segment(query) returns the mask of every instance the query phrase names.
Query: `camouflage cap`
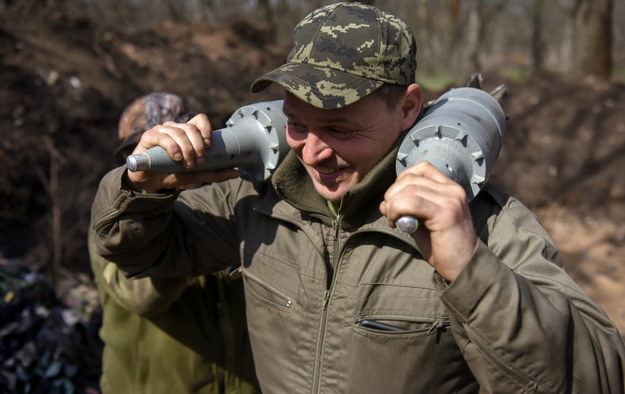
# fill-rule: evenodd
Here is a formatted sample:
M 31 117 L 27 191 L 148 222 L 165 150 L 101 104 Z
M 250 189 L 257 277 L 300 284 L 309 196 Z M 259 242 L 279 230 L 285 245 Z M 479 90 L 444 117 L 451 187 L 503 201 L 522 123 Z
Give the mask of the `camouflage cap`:
M 287 63 L 257 79 L 252 85 L 251 92 L 259 92 L 275 82 L 302 100 L 318 108 L 328 109 L 344 107 L 365 97 L 384 84 L 407 85 L 414 83 L 417 66 L 416 57 L 416 43 L 413 35 L 408 26 L 401 20 L 374 7 L 360 3 L 336 3 L 318 9 L 306 16 L 294 29 L 294 46 L 287 59 Z
M 122 142 L 113 153 L 116 155 L 122 150 L 137 143 L 144 131 L 158 125 L 168 121 L 181 122 L 186 122 L 194 116 L 194 113 L 183 99 L 177 95 L 171 93 L 159 92 L 154 92 L 141 96 L 132 101 L 124 110 L 120 118 L 118 128 L 118 137 Z

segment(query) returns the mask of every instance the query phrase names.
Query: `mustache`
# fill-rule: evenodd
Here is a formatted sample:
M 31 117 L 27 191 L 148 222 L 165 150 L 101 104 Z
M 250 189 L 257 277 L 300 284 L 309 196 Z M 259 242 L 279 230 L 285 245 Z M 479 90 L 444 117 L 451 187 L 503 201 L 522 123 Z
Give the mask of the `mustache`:
M 350 167 L 349 164 L 345 163 L 337 162 L 339 163 L 332 161 L 333 162 L 325 161 L 327 162 L 322 162 L 317 164 L 313 166 L 314 169 L 322 173 L 330 173 L 335 172 L 346 169 Z

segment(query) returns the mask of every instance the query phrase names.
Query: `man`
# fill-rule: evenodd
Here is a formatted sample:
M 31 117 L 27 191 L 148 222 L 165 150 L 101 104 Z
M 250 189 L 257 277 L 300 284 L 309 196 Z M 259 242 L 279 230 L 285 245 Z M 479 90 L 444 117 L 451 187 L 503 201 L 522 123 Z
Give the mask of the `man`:
M 249 331 L 259 380 L 264 393 L 316 393 L 623 392 L 625 347 L 613 324 L 564 272 L 554 245 L 531 212 L 518 201 L 488 185 L 469 205 L 463 189 L 427 163 L 420 163 L 395 177 L 395 158 L 403 136 L 419 117 L 423 101 L 420 87 L 415 83 L 416 47 L 413 36 L 402 20 L 360 3 L 336 3 L 311 12 L 294 30 L 294 46 L 286 64 L 256 80 L 251 89 L 256 92 L 275 82 L 285 89 L 284 113 L 287 117 L 287 140 L 291 150 L 268 183 L 253 185 L 240 179 L 232 169 L 198 173 L 156 174 L 115 169 L 104 178 L 92 209 L 99 251 L 132 276 L 180 274 L 215 271 L 239 258 L 244 279 Z M 192 167 L 204 161 L 204 147 L 210 143 L 210 126 L 203 115 L 183 124 L 165 124 L 145 132 L 135 153 L 160 144 L 172 158 Z M 395 221 L 404 214 L 419 217 L 420 227 L 412 236 L 395 229 Z M 204 182 L 217 182 L 200 190 L 178 192 L 182 186 Z
M 103 393 L 253 393 L 258 392 L 245 321 L 242 281 L 224 271 L 211 275 L 197 277 L 128 279 L 120 273 L 115 265 L 94 253 L 92 231 L 90 237 L 91 264 L 101 297 L 103 320 L 100 335 L 104 343 L 102 374 L 100 384 Z M 193 116 L 187 104 L 175 94 L 155 92 L 139 97 L 127 106 L 120 119 L 118 131 L 121 142 L 114 153 L 125 162 L 126 155 L 133 150 L 144 131 L 155 125 L 168 121 L 185 122 Z

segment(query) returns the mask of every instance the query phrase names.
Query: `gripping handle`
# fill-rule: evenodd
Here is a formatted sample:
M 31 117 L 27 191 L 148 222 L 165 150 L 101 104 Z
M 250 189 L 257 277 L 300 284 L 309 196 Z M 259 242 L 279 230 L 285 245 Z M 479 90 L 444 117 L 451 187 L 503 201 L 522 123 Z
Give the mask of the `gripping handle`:
M 496 97 L 500 95 L 500 90 L 489 93 L 475 87 L 467 87 L 453 89 L 444 94 L 429 106 L 421 118 L 405 136 L 399 149 L 396 160 L 396 174 L 400 173 L 404 170 L 422 161 L 429 162 L 449 178 L 463 187 L 466 192 L 468 201 L 472 200 L 482 189 L 490 175 L 495 161 L 499 153 L 506 123 L 507 117 Z M 397 220 L 397 227 L 408 233 L 415 232 L 418 226 L 416 217 L 404 216 Z
M 399 218 L 396 222 L 396 226 L 401 230 L 409 234 L 415 233 L 418 227 L 418 220 L 416 217 L 409 215 L 404 215 Z
M 286 140 L 286 118 L 282 111 L 283 100 L 278 100 L 247 105 L 238 109 L 226 123 L 226 127 L 212 132 L 211 145 L 206 151 L 206 160 L 204 165 L 189 169 L 184 167 L 181 162 L 173 161 L 162 147 L 156 146 L 141 153 L 129 156 L 126 163 L 129 171 L 147 171 L 165 173 L 174 173 L 192 171 L 202 171 L 226 168 L 235 168 L 239 171 L 241 178 L 254 182 L 262 182 L 267 180 L 278 166 L 289 150 Z

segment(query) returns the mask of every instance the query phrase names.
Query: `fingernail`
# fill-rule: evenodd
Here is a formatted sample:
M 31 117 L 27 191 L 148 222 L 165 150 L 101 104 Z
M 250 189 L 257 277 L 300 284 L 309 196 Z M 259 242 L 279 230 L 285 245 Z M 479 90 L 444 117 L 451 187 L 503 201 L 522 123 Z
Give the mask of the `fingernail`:
M 204 138 L 203 141 L 206 146 L 210 146 L 211 142 L 211 140 L 206 138 Z
M 198 166 L 203 165 L 205 162 L 206 161 L 204 157 L 198 157 L 197 159 L 196 157 L 195 164 Z
M 189 168 L 193 167 L 194 163 L 193 161 L 185 161 L 185 166 Z

